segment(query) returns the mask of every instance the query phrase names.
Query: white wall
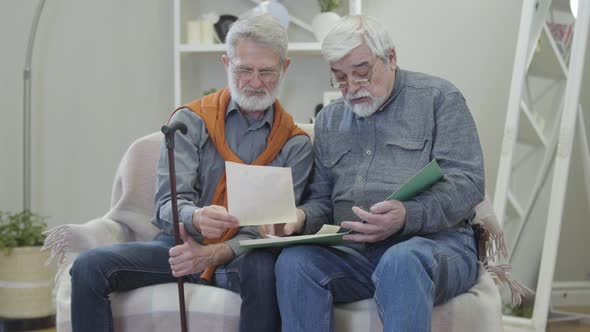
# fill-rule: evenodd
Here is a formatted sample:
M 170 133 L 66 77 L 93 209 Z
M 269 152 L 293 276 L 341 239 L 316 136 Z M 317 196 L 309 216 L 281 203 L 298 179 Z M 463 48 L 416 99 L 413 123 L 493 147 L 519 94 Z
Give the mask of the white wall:
M 49 224 L 80 223 L 107 212 L 113 176 L 118 162 L 128 144 L 137 137 L 158 130 L 172 109 L 172 1 L 158 0 L 100 0 L 48 0 L 41 19 L 33 61 L 33 129 L 32 210 L 50 217 Z M 3 126 L 0 143 L 2 159 L 0 166 L 0 210 L 17 210 L 21 208 L 22 184 L 22 70 L 29 27 L 37 1 L 4 0 L 0 2 L 1 78 L 0 98 L 1 104 L 0 122 Z
M 172 2 L 166 0 L 100 1 L 48 0 L 41 20 L 34 57 L 33 112 L 33 210 L 51 217 L 50 224 L 78 223 L 101 214 L 107 209 L 112 178 L 118 161 L 128 143 L 140 135 L 157 130 L 171 109 L 173 103 L 172 78 Z M 364 12 L 375 16 L 389 28 L 396 43 L 400 65 L 406 69 L 428 72 L 452 80 L 465 95 L 477 123 L 485 155 L 487 188 L 493 194 L 520 11 L 520 1 L 506 0 L 482 2 L 467 0 L 446 1 L 416 0 L 370 0 L 364 2 Z M 0 3 L 0 34 L 2 41 L 1 83 L 0 98 L 2 105 L 0 123 L 10 123 L 2 133 L 2 148 L 0 209 L 17 210 L 21 205 L 22 128 L 22 67 L 29 26 L 36 1 L 5 0 Z M 321 61 L 316 61 L 317 72 L 327 72 Z M 298 120 L 308 119 L 306 111 L 304 116 L 297 114 Z M 309 57 L 297 57 L 296 61 L 305 61 Z
M 485 1 L 456 0 L 452 1 L 411 0 L 384 0 L 382 1 L 368 1 L 368 13 L 375 16 L 388 27 L 396 44 L 399 64 L 402 68 L 430 73 L 447 79 L 454 83 L 464 94 L 477 124 L 484 152 L 486 173 L 486 186 L 489 194 L 493 196 L 511 76 L 522 1 L 505 0 Z

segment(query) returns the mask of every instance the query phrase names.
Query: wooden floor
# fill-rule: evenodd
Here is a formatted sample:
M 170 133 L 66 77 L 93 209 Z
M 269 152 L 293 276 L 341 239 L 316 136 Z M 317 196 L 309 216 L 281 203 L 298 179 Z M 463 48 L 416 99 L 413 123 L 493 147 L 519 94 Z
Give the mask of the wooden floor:
M 572 323 L 553 323 L 548 325 L 547 328 L 547 332 L 590 332 L 590 325 L 584 325 L 574 322 L 570 322 Z
M 572 323 L 553 323 L 548 325 L 547 328 L 547 332 L 590 332 L 590 325 L 585 325 L 574 322 L 570 322 Z
M 581 324 L 578 322 L 555 322 L 553 323 L 549 323 L 547 327 L 547 332 L 590 332 L 590 325 L 586 324 Z M 590 307 L 568 307 L 566 308 L 557 308 L 555 309 L 571 312 L 575 312 L 590 315 Z

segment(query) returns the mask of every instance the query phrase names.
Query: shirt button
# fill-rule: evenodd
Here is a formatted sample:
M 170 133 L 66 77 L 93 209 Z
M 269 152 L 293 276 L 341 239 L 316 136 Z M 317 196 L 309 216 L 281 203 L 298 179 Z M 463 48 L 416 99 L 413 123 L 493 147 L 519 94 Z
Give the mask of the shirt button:
M 371 150 L 367 150 L 366 153 L 368 155 L 369 155 L 373 152 Z
M 363 179 L 363 177 L 362 176 L 358 176 L 357 179 L 358 181 L 362 181 Z
M 371 121 L 370 119 L 367 123 L 369 124 L 367 125 L 372 125 L 373 123 L 372 119 Z

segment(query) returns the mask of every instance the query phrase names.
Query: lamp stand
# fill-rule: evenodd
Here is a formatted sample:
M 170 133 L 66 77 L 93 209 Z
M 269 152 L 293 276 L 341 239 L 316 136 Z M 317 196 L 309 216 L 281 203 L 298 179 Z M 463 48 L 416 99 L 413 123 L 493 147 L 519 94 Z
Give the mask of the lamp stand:
M 31 92 L 32 70 L 32 57 L 36 33 L 41 14 L 46 0 L 40 0 L 38 4 L 32 24 L 29 36 L 24 68 L 23 73 L 24 84 L 23 105 L 23 190 L 23 210 L 30 210 L 31 192 Z

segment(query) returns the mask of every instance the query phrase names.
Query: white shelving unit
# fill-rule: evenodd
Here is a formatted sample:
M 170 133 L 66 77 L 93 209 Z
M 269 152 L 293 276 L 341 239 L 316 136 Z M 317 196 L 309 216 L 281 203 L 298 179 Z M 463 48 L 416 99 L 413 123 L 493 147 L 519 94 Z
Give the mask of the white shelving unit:
M 238 16 L 254 6 L 259 0 L 174 0 L 174 108 L 202 96 L 204 91 L 213 88 L 217 89 L 226 85 L 225 73 L 219 58 L 225 51 L 225 44 L 186 44 L 186 28 L 187 22 L 211 11 L 221 14 L 229 14 Z M 320 52 L 321 45 L 315 39 L 308 23 L 319 11 L 317 0 L 280 1 L 288 10 L 291 17 L 291 22 L 288 30 L 290 42 L 288 54 L 293 60 L 288 72 L 282 94 L 279 99 L 288 111 L 293 114 L 297 121 L 306 121 L 312 116 L 315 105 L 321 103 L 323 92 L 330 91 L 328 67 L 321 57 Z M 362 13 L 362 0 L 343 1 L 338 12 L 341 15 Z M 323 76 L 317 73 L 326 73 Z
M 505 331 L 545 331 L 550 305 L 550 296 L 554 273 L 573 143 L 575 138 L 579 138 L 587 188 L 590 192 L 590 157 L 581 106 L 579 101 L 590 16 L 590 2 L 581 0 L 577 20 L 571 14 L 568 0 L 524 0 L 517 46 L 494 200 L 494 207 L 504 231 L 510 256 L 510 261 L 516 269 L 520 266 L 532 266 L 531 262 L 540 262 L 539 271 L 526 271 L 531 280 L 520 280 L 536 289 L 532 318 L 504 316 Z M 560 35 L 551 31 L 558 24 L 561 28 L 571 26 L 575 32 L 571 40 L 554 38 Z M 522 278 L 522 273 L 516 276 Z
M 506 122 L 502 152 L 495 198 L 495 208 L 503 224 L 511 257 L 514 253 L 523 229 L 529 218 L 552 165 L 558 140 L 558 131 L 563 107 L 565 91 L 568 80 L 568 62 L 550 30 L 549 22 L 557 16 L 571 24 L 574 18 L 568 13 L 569 7 L 562 4 L 563 0 L 545 0 L 535 2 L 536 7 L 522 7 L 532 12 L 523 12 L 521 35 L 526 40 L 518 42 L 526 44 L 520 48 L 521 56 L 515 60 L 515 74 L 513 78 Z M 527 21 L 530 25 L 526 32 L 522 31 Z

